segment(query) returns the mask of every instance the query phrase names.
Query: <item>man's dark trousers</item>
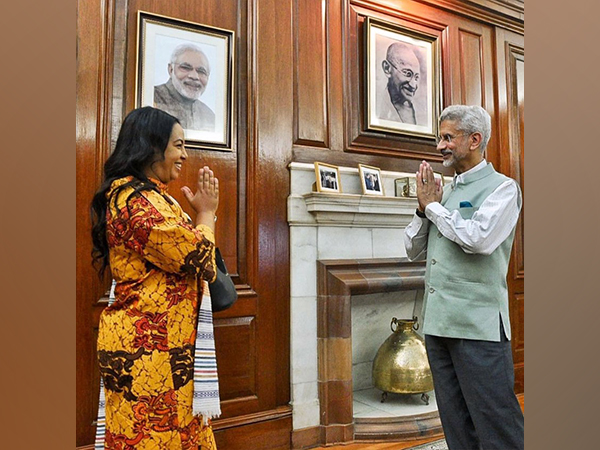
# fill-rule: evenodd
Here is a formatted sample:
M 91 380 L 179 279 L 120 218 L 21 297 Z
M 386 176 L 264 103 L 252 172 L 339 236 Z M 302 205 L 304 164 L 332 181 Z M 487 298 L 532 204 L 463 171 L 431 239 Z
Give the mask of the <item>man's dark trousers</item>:
M 437 405 L 449 450 L 524 450 L 524 417 L 514 391 L 514 370 L 510 343 L 501 328 L 502 342 L 448 338 L 426 335 L 425 338 L 428 357 L 433 377 Z

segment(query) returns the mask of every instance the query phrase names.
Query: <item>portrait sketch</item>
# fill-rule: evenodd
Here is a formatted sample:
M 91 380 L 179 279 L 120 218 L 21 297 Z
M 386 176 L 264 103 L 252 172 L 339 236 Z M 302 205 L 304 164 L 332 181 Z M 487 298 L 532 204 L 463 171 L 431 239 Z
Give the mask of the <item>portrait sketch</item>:
M 368 195 L 384 195 L 383 182 L 381 176 L 381 172 L 379 168 L 365 165 L 359 164 L 359 174 L 361 179 L 361 183 L 363 194 Z
M 319 162 L 315 162 L 316 184 L 318 192 L 341 192 L 341 185 L 340 180 L 339 167 Z
M 186 145 L 231 150 L 233 81 L 233 32 L 215 29 L 191 23 L 140 12 L 137 83 L 138 106 L 152 106 L 162 109 L 178 118 L 185 131 Z
M 431 138 L 435 136 L 437 117 L 439 113 L 439 83 L 435 47 L 431 38 L 418 36 L 414 33 L 396 26 L 368 18 L 367 23 L 368 60 L 367 65 L 367 104 L 368 128 L 382 130 L 387 132 L 417 135 Z

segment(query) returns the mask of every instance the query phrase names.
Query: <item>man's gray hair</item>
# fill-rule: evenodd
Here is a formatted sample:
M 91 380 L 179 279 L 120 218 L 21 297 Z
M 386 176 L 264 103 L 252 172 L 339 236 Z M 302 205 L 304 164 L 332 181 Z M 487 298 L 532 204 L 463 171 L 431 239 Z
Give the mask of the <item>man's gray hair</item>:
M 177 46 L 173 51 L 171 55 L 170 62 L 171 64 L 175 64 L 180 55 L 188 51 L 191 51 L 202 54 L 208 61 L 208 59 L 206 55 L 199 46 L 191 43 L 184 43 Z
M 440 123 L 446 120 L 457 121 L 457 130 L 470 134 L 477 132 L 481 134 L 482 138 L 480 146 L 480 150 L 483 154 L 489 141 L 491 133 L 491 118 L 488 112 L 480 106 L 452 105 L 444 109 L 441 114 L 439 121 Z

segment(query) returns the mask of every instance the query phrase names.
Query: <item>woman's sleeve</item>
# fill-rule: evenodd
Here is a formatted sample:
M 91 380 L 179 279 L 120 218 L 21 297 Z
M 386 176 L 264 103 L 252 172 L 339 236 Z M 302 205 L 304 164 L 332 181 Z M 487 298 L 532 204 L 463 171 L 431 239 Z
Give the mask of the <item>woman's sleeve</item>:
M 216 277 L 215 256 L 215 239 L 213 231 L 205 225 L 199 225 L 195 227 L 188 223 L 178 205 L 174 206 L 169 204 L 161 195 L 152 191 L 147 191 L 140 195 L 134 195 L 129 201 L 129 213 L 125 213 L 124 209 L 120 208 L 123 231 L 121 233 L 124 245 L 140 254 L 145 260 L 167 272 L 185 274 L 198 274 L 208 282 L 212 282 Z

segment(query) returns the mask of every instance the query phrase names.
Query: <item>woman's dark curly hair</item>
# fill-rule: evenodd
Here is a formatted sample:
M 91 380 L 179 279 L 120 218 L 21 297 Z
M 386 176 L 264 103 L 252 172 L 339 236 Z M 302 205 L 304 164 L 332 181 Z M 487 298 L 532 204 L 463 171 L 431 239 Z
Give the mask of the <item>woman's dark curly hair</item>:
M 118 136 L 115 148 L 104 164 L 104 178 L 100 187 L 94 196 L 91 204 L 92 222 L 92 238 L 93 244 L 92 257 L 94 265 L 102 278 L 106 268 L 109 264 L 109 256 L 106 232 L 106 216 L 109 199 L 107 195 L 112 183 L 117 179 L 129 176 L 133 177 L 131 181 L 122 185 L 111 194 L 112 199 L 116 202 L 119 192 L 128 186 L 133 186 L 134 190 L 127 200 L 145 190 L 158 190 L 156 184 L 149 180 L 144 171 L 155 161 L 164 160 L 164 153 L 168 144 L 174 125 L 179 122 L 177 118 L 161 110 L 151 107 L 142 107 L 132 111 L 125 117 Z

